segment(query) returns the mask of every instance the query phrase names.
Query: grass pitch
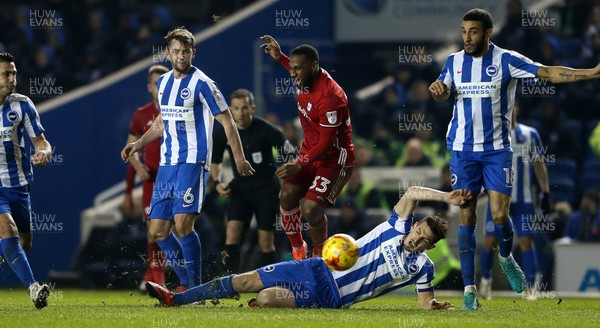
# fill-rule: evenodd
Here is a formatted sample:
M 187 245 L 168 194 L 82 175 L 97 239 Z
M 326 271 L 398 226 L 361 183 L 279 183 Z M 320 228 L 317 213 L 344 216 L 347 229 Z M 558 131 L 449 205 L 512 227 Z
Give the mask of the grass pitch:
M 438 297 L 438 300 L 450 300 L 458 311 L 426 311 L 418 309 L 416 297 L 402 296 L 386 296 L 357 304 L 349 309 L 334 310 L 328 309 L 266 309 L 250 308 L 245 304 L 252 295 L 243 295 L 241 300 L 223 300 L 217 305 L 191 305 L 174 308 L 155 308 L 156 301 L 136 291 L 94 291 L 64 290 L 55 292 L 49 299 L 49 306 L 41 310 L 35 309 L 25 290 L 0 290 L 0 327 L 81 327 L 85 328 L 102 327 L 230 327 L 239 328 L 248 327 L 257 328 L 284 327 L 289 328 L 318 327 L 341 328 L 359 327 L 363 328 L 400 327 L 548 327 L 600 327 L 600 299 L 551 298 L 528 302 L 516 297 L 498 297 L 490 301 L 483 301 L 479 311 L 468 313 L 458 310 L 463 300 L 458 297 Z

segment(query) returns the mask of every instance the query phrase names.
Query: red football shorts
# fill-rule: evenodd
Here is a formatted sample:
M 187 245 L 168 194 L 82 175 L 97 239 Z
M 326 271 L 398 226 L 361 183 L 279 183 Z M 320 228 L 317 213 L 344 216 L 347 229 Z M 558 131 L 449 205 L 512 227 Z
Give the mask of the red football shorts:
M 307 165 L 302 166 L 302 168 L 296 175 L 286 178 L 283 182 L 297 185 L 306 186 L 305 198 L 324 205 L 330 204 L 334 204 L 341 191 L 351 176 L 353 171 L 353 166 L 340 165 L 335 161 L 320 161 Z

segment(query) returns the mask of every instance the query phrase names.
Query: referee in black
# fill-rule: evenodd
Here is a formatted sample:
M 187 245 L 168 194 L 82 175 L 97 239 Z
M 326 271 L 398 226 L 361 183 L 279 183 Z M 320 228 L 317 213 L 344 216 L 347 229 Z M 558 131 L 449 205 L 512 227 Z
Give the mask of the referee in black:
M 240 265 L 240 246 L 242 232 L 255 214 L 258 228 L 258 241 L 261 252 L 259 267 L 277 262 L 274 240 L 274 229 L 279 209 L 279 200 L 280 182 L 274 174 L 278 165 L 273 152 L 274 147 L 278 154 L 284 154 L 285 139 L 281 131 L 267 121 L 254 116 L 255 111 L 254 96 L 248 89 L 239 89 L 230 94 L 230 109 L 239 131 L 245 157 L 249 160 L 256 171 L 254 175 L 246 177 L 240 176 L 237 170 L 233 169 L 234 179 L 227 185 L 220 181 L 222 162 L 225 149 L 229 152 L 229 157 L 233 158 L 232 150 L 228 144 L 223 127 L 214 130 L 212 162 L 210 169 L 210 175 L 216 186 L 216 190 L 221 196 L 230 197 L 230 202 L 227 211 L 228 221 L 226 231 L 226 239 L 222 256 L 225 269 L 230 273 L 238 273 Z

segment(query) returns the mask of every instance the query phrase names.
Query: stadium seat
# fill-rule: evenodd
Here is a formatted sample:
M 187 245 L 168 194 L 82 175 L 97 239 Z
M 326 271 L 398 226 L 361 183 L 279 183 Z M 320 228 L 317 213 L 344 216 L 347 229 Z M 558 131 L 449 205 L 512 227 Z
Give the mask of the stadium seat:
M 591 135 L 593 131 L 600 122 L 600 120 L 592 120 L 586 124 L 586 132 L 585 130 L 586 137 L 587 139 Z
M 582 175 L 596 173 L 600 174 L 600 158 L 593 158 L 595 159 L 586 160 L 583 167 Z
M 575 181 L 575 179 L 577 168 L 577 164 L 575 160 L 566 158 L 559 158 L 553 163 L 548 163 L 547 166 L 549 177 L 552 182 L 555 179 L 560 179 L 565 178 L 570 180 Z
M 596 171 L 594 172 L 588 172 L 581 175 L 579 182 L 579 191 L 582 195 L 585 191 L 591 188 L 600 188 L 600 171 Z
M 583 126 L 580 120 L 574 119 L 565 119 L 562 124 L 574 135 L 579 136 L 580 139 L 584 131 L 582 130 Z
M 575 200 L 575 180 L 573 179 L 563 177 L 557 178 L 553 178 L 550 175 L 550 182 L 551 198 L 553 202 L 564 201 L 571 203 Z

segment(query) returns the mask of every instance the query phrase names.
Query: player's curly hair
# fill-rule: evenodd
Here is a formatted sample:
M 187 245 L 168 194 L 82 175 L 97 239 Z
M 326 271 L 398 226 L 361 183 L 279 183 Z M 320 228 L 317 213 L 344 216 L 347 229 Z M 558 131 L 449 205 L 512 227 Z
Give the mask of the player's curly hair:
M 449 227 L 446 220 L 436 215 L 431 215 L 433 216 L 428 216 L 422 219 L 428 225 L 435 237 L 432 241 L 432 244 L 438 243 L 437 242 L 442 239 L 445 239 Z
M 291 55 L 305 55 L 307 59 L 311 62 L 315 61 L 319 64 L 319 55 L 317 50 L 312 46 L 307 44 L 303 44 L 303 45 L 298 46 L 292 50 Z
M 193 48 L 195 41 L 193 34 L 183 26 L 180 26 L 168 32 L 165 38 L 167 41 L 167 47 L 170 47 L 171 41 L 176 40 L 182 43 L 184 46 Z
M 488 29 L 493 28 L 493 22 L 491 14 L 487 11 L 483 9 L 478 8 L 474 8 L 466 12 L 462 20 L 465 21 L 477 21 L 482 23 L 482 26 L 484 31 Z

